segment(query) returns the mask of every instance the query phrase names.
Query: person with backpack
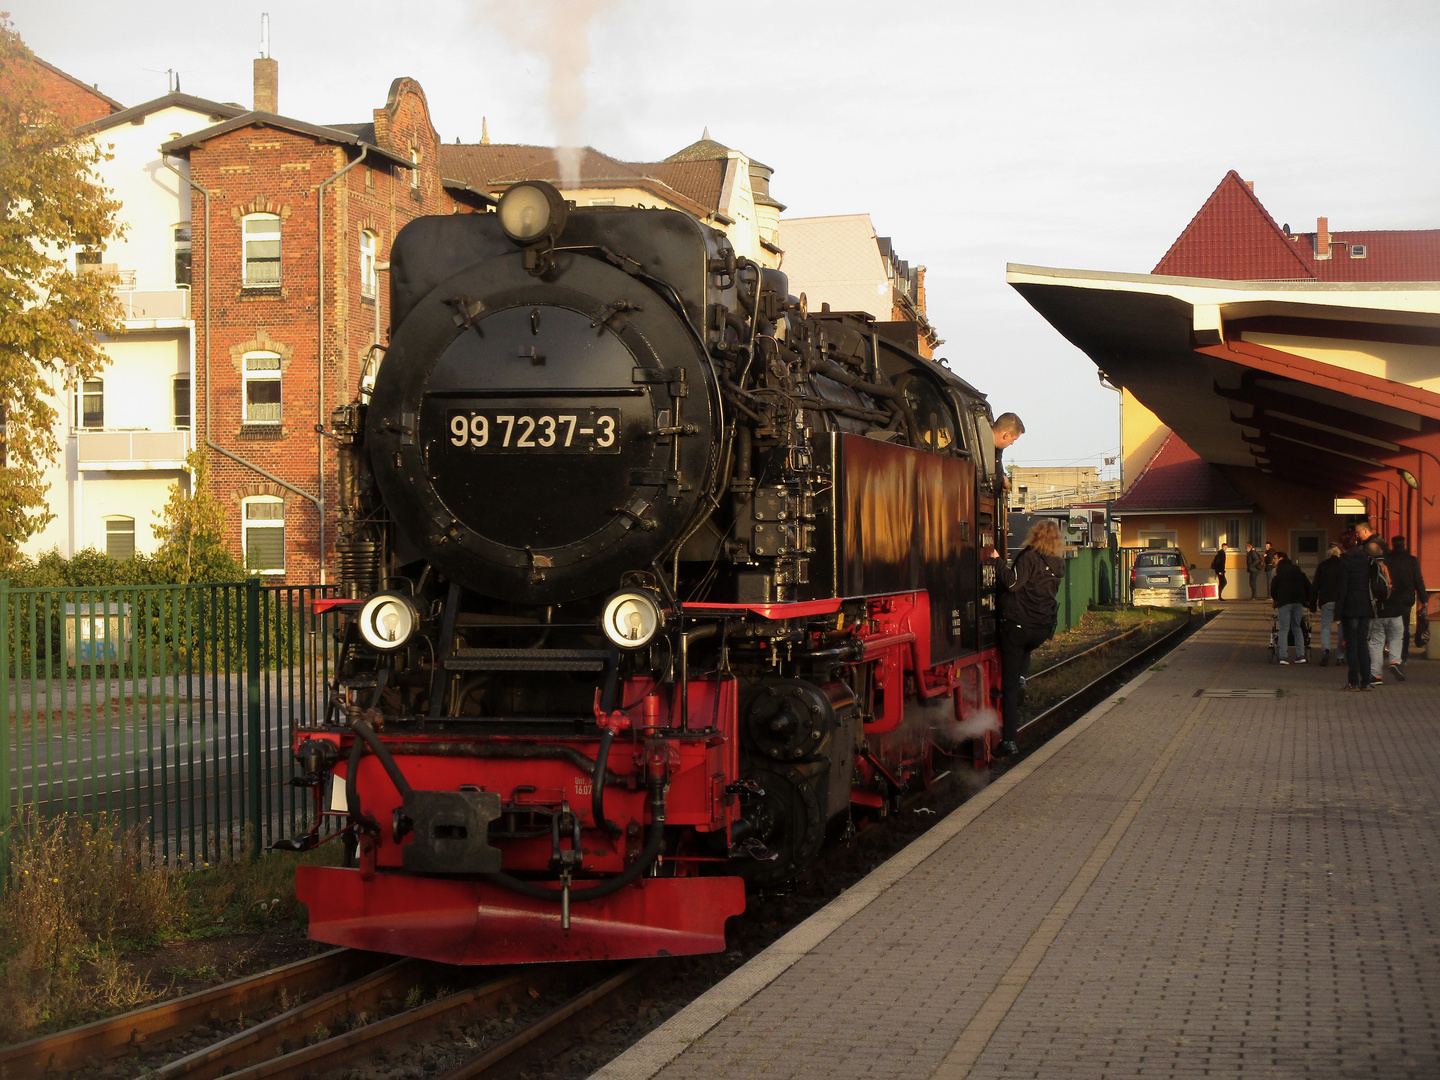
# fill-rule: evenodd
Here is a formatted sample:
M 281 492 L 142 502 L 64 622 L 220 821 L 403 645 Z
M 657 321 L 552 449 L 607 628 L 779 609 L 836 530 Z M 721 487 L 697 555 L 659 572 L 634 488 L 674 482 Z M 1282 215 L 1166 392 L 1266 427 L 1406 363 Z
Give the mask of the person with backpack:
M 1028 667 L 1031 652 L 1054 635 L 1058 612 L 1057 594 L 1064 575 L 1064 543 L 1054 519 L 1039 520 L 1031 529 L 1025 544 L 1009 567 L 1001 560 L 997 568 L 1001 594 L 999 628 L 1001 664 L 1002 714 L 1001 741 L 994 751 L 995 756 L 1004 757 L 1018 753 L 1019 693 L 1022 679 Z M 991 547 L 983 553 L 987 559 L 999 559 L 998 551 Z
M 1416 620 L 1416 634 L 1417 640 L 1423 631 L 1428 631 L 1428 618 L 1425 611 L 1429 596 L 1417 557 L 1409 552 L 1406 537 L 1397 535 L 1391 539 L 1391 553 L 1387 559 L 1395 591 L 1385 612 L 1401 616 L 1403 633 L 1401 659 L 1401 669 L 1394 672 L 1397 678 L 1404 680 L 1403 664 L 1408 661 L 1410 640 L 1410 617 L 1418 602 L 1418 614 Z M 1428 632 L 1425 641 L 1417 641 L 1419 648 L 1428 643 Z
M 1263 554 L 1254 547 L 1253 543 L 1247 541 L 1246 548 L 1246 566 L 1251 599 L 1259 598 L 1258 583 L 1259 575 L 1263 572 L 1265 559 Z
M 1365 546 L 1374 534 L 1368 521 L 1361 521 L 1353 527 L 1357 543 L 1341 556 L 1341 576 L 1336 615 L 1341 620 L 1349 680 L 1341 689 L 1351 691 L 1369 690 L 1372 682 L 1371 656 L 1368 644 L 1371 623 L 1375 615 L 1375 604 L 1371 591 L 1371 558 Z
M 1404 667 L 1404 645 L 1410 613 L 1418 596 L 1425 597 L 1425 588 L 1418 562 L 1408 551 L 1408 546 L 1403 535 L 1393 539 L 1393 549 L 1382 562 L 1388 570 L 1388 594 L 1382 596 L 1380 582 L 1372 582 L 1377 604 L 1377 616 L 1372 624 L 1369 641 L 1374 682 L 1381 682 L 1380 672 L 1386 669 L 1393 680 L 1404 681 L 1406 677 Z M 1382 651 L 1389 649 L 1388 667 L 1382 668 Z
M 1303 625 L 1304 612 L 1309 603 L 1311 595 L 1310 581 L 1299 566 L 1289 559 L 1286 552 L 1280 550 L 1276 555 L 1276 568 L 1271 593 L 1273 606 L 1276 610 L 1278 637 L 1278 660 L 1281 665 L 1287 665 L 1291 662 L 1287 657 L 1287 639 L 1293 639 L 1296 655 L 1295 664 L 1307 663 Z

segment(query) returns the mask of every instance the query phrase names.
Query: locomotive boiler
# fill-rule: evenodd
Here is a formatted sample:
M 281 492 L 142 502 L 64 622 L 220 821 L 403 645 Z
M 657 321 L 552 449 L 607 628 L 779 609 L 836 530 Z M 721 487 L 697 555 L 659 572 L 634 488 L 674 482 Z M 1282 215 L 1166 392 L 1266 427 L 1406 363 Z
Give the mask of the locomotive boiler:
M 339 561 L 345 590 L 338 674 L 325 724 L 298 732 L 293 750 L 319 805 L 315 831 L 285 845 L 299 850 L 339 833 L 346 865 L 297 870 L 316 940 L 467 964 L 688 954 L 724 948 L 724 921 L 744 908 L 746 887 L 791 880 L 817 857 L 828 833 L 882 815 L 956 761 L 985 761 L 989 736 L 957 738 L 957 724 L 990 709 L 997 682 L 993 581 L 978 554 L 1000 531 L 985 397 L 865 314 L 808 311 L 781 273 L 736 256 L 726 237 L 678 211 L 606 207 L 575 210 L 547 183 L 511 186 L 493 213 L 416 219 L 396 237 L 391 256 L 392 337 L 371 389 L 332 418 L 340 455 Z

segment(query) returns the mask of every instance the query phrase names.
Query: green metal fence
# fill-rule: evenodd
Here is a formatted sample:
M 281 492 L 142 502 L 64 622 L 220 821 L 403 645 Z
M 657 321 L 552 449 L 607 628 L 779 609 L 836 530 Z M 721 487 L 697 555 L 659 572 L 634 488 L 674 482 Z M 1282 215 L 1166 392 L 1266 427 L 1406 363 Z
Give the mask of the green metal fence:
M 255 579 L 238 584 L 54 589 L 0 587 L 0 775 L 7 781 L 0 802 L 0 860 L 8 854 L 9 829 L 18 806 L 33 805 L 39 815 L 108 813 L 124 827 L 143 825 L 156 858 L 172 865 L 195 865 L 233 857 L 308 827 L 312 807 L 309 790 L 291 786 L 290 737 L 295 727 L 322 717 L 335 664 L 332 612 L 316 613 L 315 602 L 334 590 L 315 586 L 265 586 Z
M 1116 553 L 1110 549 L 1087 547 L 1067 550 L 1063 582 L 1058 594 L 1057 632 L 1063 632 L 1076 626 L 1089 608 L 1096 604 L 1108 604 L 1114 602 L 1114 572 Z

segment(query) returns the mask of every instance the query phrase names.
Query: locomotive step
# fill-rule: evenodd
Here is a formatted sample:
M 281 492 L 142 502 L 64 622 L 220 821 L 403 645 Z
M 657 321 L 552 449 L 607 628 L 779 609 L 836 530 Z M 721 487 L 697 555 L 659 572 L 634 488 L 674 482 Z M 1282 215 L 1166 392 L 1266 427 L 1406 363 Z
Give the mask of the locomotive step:
M 471 648 L 454 650 L 444 661 L 446 671 L 475 671 L 490 670 L 513 671 L 604 671 L 610 658 L 607 650 L 585 649 L 548 649 L 538 650 L 514 648 Z

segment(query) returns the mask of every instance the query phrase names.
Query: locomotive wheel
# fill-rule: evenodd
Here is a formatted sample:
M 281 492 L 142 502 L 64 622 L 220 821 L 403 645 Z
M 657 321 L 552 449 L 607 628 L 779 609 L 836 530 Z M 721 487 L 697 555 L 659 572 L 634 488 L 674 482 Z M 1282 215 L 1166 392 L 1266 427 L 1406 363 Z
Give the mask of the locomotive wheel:
M 825 822 L 821 806 L 810 778 L 793 767 L 756 758 L 751 764 L 750 775 L 764 790 L 764 796 L 745 796 L 742 803 L 746 818 L 769 821 L 771 827 L 762 842 L 779 857 L 769 861 L 741 862 L 737 868 L 747 880 L 758 885 L 776 884 L 793 878 L 817 857 L 825 836 Z

